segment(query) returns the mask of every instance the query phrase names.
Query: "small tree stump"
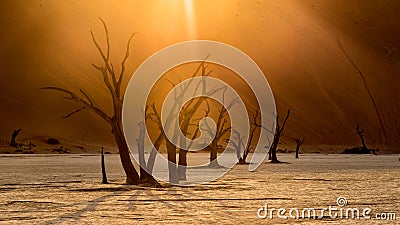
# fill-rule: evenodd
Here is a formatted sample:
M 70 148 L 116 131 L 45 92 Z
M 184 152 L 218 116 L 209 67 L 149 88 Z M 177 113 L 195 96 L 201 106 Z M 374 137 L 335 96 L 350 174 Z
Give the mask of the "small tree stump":
M 106 173 L 105 168 L 104 150 L 102 146 L 101 157 L 101 161 L 102 177 L 102 184 L 108 184 Z

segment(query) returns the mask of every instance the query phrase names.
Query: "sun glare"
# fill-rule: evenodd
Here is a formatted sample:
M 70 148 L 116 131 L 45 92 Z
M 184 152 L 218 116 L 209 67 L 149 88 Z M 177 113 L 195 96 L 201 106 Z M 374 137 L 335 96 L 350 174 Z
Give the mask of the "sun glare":
M 187 27 L 190 37 L 192 37 L 192 38 L 196 36 L 196 28 L 195 13 L 193 0 L 184 0 L 186 17 L 187 21 Z

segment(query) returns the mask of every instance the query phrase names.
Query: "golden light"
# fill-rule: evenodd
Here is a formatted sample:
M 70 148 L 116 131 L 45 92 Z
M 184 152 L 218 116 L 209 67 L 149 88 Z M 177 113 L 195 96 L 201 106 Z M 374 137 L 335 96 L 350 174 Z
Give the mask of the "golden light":
M 193 0 L 184 0 L 186 17 L 187 21 L 187 26 L 188 32 L 190 37 L 193 38 L 196 36 L 196 28 L 195 13 Z

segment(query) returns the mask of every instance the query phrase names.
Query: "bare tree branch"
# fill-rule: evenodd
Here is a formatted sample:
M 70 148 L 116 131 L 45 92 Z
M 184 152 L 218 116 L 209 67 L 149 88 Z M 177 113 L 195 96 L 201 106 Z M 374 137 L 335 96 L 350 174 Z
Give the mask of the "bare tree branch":
M 82 89 L 79 89 L 80 91 L 86 98 L 92 107 L 94 105 L 93 102 L 86 92 Z
M 83 106 L 85 107 L 81 107 L 81 108 L 74 111 L 62 117 L 64 119 L 68 118 L 77 113 L 85 109 L 87 107 Z
M 352 66 L 361 79 L 370 99 L 375 111 L 376 115 L 377 115 L 379 124 L 382 131 L 383 136 L 385 140 L 389 140 L 388 139 L 386 131 L 384 124 L 384 121 L 378 108 L 377 103 L 368 84 L 367 80 L 365 76 L 346 51 L 343 46 L 339 37 L 338 35 L 337 40 L 337 42 L 339 47 L 348 61 L 349 61 Z
M 98 115 L 107 122 L 110 123 L 111 123 L 111 117 L 106 114 L 105 112 L 98 108 L 92 105 L 91 104 L 91 103 L 86 101 L 78 96 L 74 93 L 73 92 L 63 88 L 55 87 L 44 87 L 40 89 L 47 90 L 53 90 L 57 91 L 62 92 L 69 95 L 69 97 L 64 97 L 67 99 L 77 102 L 90 109 Z
M 121 64 L 121 68 L 120 75 L 117 82 L 116 87 L 120 90 L 121 85 L 126 68 L 126 62 L 129 57 L 130 53 L 130 46 L 132 38 L 138 33 L 136 32 L 132 34 L 128 40 L 128 41 L 126 49 L 125 56 L 122 61 Z M 120 92 L 118 92 L 118 97 L 120 94 Z

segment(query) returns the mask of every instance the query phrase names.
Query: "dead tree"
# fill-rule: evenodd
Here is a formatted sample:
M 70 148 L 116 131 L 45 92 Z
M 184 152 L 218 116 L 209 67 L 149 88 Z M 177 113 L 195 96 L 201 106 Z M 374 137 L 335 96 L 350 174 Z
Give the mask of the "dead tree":
M 363 150 L 367 150 L 368 149 L 365 143 L 364 135 L 364 131 L 362 130 L 361 129 L 359 125 L 359 123 L 358 122 L 356 128 L 356 132 L 357 136 L 360 138 L 362 144 L 362 148 Z
M 155 156 L 150 158 L 146 164 L 144 153 L 145 155 L 145 127 L 145 123 L 146 122 L 142 121 L 138 123 L 138 125 L 140 130 L 139 135 L 137 140 L 137 145 L 139 158 L 140 172 L 140 183 L 142 184 L 146 184 L 150 185 L 154 187 L 161 187 L 161 184 L 157 181 L 154 178 L 151 174 L 152 174 L 152 170 L 149 170 L 148 167 L 149 165 L 154 166 Z M 151 155 L 155 154 L 152 150 Z
M 156 123 L 158 128 L 160 132 L 154 144 L 154 148 L 152 149 L 147 167 L 147 171 L 152 171 L 156 155 L 156 152 L 159 148 L 164 140 L 166 143 L 168 164 L 169 176 L 169 180 L 171 184 L 178 184 L 180 179 L 186 179 L 186 172 L 181 172 L 181 176 L 178 175 L 178 169 L 177 165 L 176 160 L 177 147 L 172 143 L 176 143 L 177 139 L 177 131 L 175 131 L 172 142 L 166 137 L 164 130 L 168 130 L 171 126 L 178 127 L 180 124 L 172 124 L 173 118 L 179 116 L 181 120 L 178 122 L 185 121 L 183 123 L 187 124 L 187 127 L 190 126 L 186 123 L 186 119 L 182 119 L 182 114 L 177 115 L 173 112 L 179 107 L 181 107 L 183 95 L 187 92 L 190 85 L 193 81 L 189 81 L 181 90 L 181 93 L 175 93 L 175 101 L 173 105 L 172 109 L 168 116 L 164 125 L 164 127 L 161 120 L 161 115 L 158 111 L 154 103 L 146 106 L 145 114 L 146 118 L 151 120 Z M 187 165 L 186 154 L 182 154 L 180 150 L 179 158 L 181 169 Z M 192 77 L 195 77 L 200 69 L 204 64 L 203 61 L 196 70 Z M 184 128 L 182 133 L 186 133 L 188 128 L 185 128 Z M 192 113 L 186 112 L 186 118 Z M 175 84 L 174 83 L 170 82 L 174 88 Z M 187 111 L 187 109 L 182 109 L 183 111 Z M 186 127 L 182 125 L 179 127 Z
M 185 107 L 183 107 L 179 115 L 180 119 L 179 126 L 183 134 L 188 134 L 189 128 L 192 119 L 200 107 L 206 99 L 205 97 L 202 97 L 190 100 Z M 184 149 L 179 149 L 178 166 L 178 180 L 186 180 L 187 156 L 188 151 Z M 206 67 L 203 61 L 196 70 L 192 77 L 193 77 L 201 70 L 200 76 L 204 78 L 210 75 L 211 71 L 206 72 Z M 195 90 L 197 91 L 201 85 L 202 89 L 202 95 L 208 95 L 205 91 L 205 79 L 197 84 Z M 184 92 L 183 91 L 175 101 L 182 102 Z M 185 138 L 179 141 L 182 147 L 187 145 Z M 192 138 L 193 140 L 199 132 L 199 128 L 197 127 Z M 209 112 L 206 112 L 207 117 Z M 189 88 L 189 85 L 185 86 Z
M 230 143 L 235 150 L 236 150 L 238 162 L 239 164 L 243 164 L 246 162 L 244 161 L 243 160 L 242 153 L 242 149 L 244 149 L 245 148 L 244 141 L 243 142 L 244 137 L 242 137 L 240 133 L 235 129 L 231 129 L 231 131 L 233 134 L 234 138 L 229 142 L 229 139 L 226 139 L 225 141 L 226 143 Z M 236 143 L 235 141 L 236 138 Z
M 181 110 L 177 116 L 173 113 L 176 109 L 181 107 L 182 102 L 184 95 L 194 80 L 189 80 L 180 91 L 180 93 L 175 93 L 174 102 L 171 112 L 168 116 L 164 125 L 161 122 L 161 118 L 160 114 L 156 108 L 154 103 L 146 107 L 146 118 L 151 120 L 156 123 L 160 132 L 153 147 L 158 148 L 165 139 L 167 151 L 169 178 L 170 183 L 175 184 L 179 183 L 179 180 L 185 180 L 186 178 L 187 155 L 188 151 L 184 149 L 179 149 L 172 143 L 177 143 L 178 139 L 178 130 L 175 130 L 171 141 L 169 140 L 163 130 L 168 130 L 171 126 L 178 127 L 183 134 L 188 134 L 189 126 L 191 126 L 193 121 L 193 117 L 202 104 L 207 98 L 201 97 L 190 100 Z M 191 77 L 196 77 L 201 69 L 201 76 L 205 77 L 209 75 L 211 72 L 206 73 L 206 68 L 203 61 L 197 68 Z M 222 89 L 219 88 L 205 92 L 204 80 L 196 85 L 196 91 L 203 83 L 203 89 L 202 96 L 209 96 Z M 148 170 L 152 170 L 152 162 L 154 161 L 156 153 L 150 154 L 148 166 Z M 178 124 L 172 124 L 174 117 L 179 117 L 179 121 Z M 197 135 L 199 131 L 197 126 L 196 130 L 191 138 L 193 140 Z M 179 140 L 182 146 L 186 146 L 185 140 Z M 177 162 L 176 155 L 179 150 L 178 165 Z M 175 85 L 173 82 L 170 82 L 174 88 Z M 190 146 L 193 143 L 189 143 Z
M 159 114 L 154 102 L 153 104 L 147 106 L 146 114 L 146 118 L 151 120 L 156 123 L 160 132 L 154 144 L 153 143 L 154 147 L 151 152 L 147 166 L 147 171 L 152 171 L 154 166 L 154 162 L 156 158 L 156 152 L 160 147 L 163 141 L 165 140 L 165 144 L 167 149 L 168 169 L 169 173 L 169 182 L 172 184 L 178 184 L 179 182 L 177 169 L 176 162 L 176 155 L 177 149 L 175 145 L 166 137 L 164 130 L 166 130 L 172 125 L 171 118 L 172 114 L 172 110 L 167 119 L 164 127 L 161 120 L 161 114 Z M 176 141 L 176 135 L 174 139 L 173 141 Z M 151 108 L 152 112 L 149 111 Z
M 225 93 L 227 89 L 226 88 L 223 90 L 222 97 L 222 102 L 221 107 L 220 107 L 216 124 L 216 129 L 214 132 L 211 128 L 208 123 L 205 123 L 206 128 L 205 130 L 209 133 L 210 137 L 214 137 L 214 139 L 213 139 L 208 147 L 210 150 L 210 162 L 209 166 L 213 167 L 217 167 L 221 166 L 218 163 L 217 159 L 218 155 L 218 151 L 221 147 L 220 141 L 222 140 L 222 136 L 223 138 L 227 133 L 231 131 L 231 126 L 226 125 L 228 121 L 227 119 L 228 115 L 228 110 L 229 110 L 237 103 L 237 99 L 232 100 L 226 108 L 225 109 L 224 103 L 225 105 Z M 207 101 L 208 109 L 210 109 L 210 108 Z
M 294 139 L 296 143 L 296 154 L 295 158 L 298 159 L 299 157 L 299 151 L 301 147 L 304 142 L 305 138 L 304 137 L 302 138 L 296 137 L 298 138 L 294 138 Z
M 200 106 L 205 99 L 206 98 L 199 98 L 195 101 L 197 101 L 191 108 L 187 108 L 182 110 L 182 117 L 181 121 L 180 126 L 182 133 L 187 134 L 189 133 L 189 126 L 192 125 L 190 122 L 193 116 Z M 178 174 L 179 180 L 186 180 L 187 155 L 188 151 L 184 149 L 179 149 L 178 166 Z M 189 150 L 193 143 L 193 141 L 192 141 L 188 144 L 187 144 L 185 139 L 181 139 L 180 142 L 181 146 L 186 146 Z M 195 139 L 199 132 L 199 126 L 195 124 L 196 128 L 196 129 L 191 138 L 191 141 Z M 210 112 L 210 108 L 207 108 L 209 109 L 205 111 L 205 116 L 203 117 L 208 117 L 208 116 Z M 193 100 L 189 101 L 189 105 L 191 105 Z
M 382 116 L 379 110 L 378 105 L 368 84 L 367 80 L 365 76 L 360 69 L 352 59 L 348 53 L 346 51 L 341 42 L 339 37 L 337 37 L 337 42 L 339 47 L 343 53 L 346 58 L 352 66 L 354 69 L 356 73 L 361 79 L 363 83 L 364 87 L 367 92 L 373 106 L 379 122 L 381 130 L 383 135 L 384 141 L 388 141 L 388 138 L 384 124 L 384 121 Z
M 239 159 L 239 164 L 246 164 L 246 160 L 248 155 L 254 148 L 252 145 L 253 140 L 255 137 L 255 131 L 258 129 L 263 129 L 267 131 L 268 132 L 272 132 L 272 131 L 260 123 L 258 122 L 258 118 L 260 115 L 260 113 L 258 109 L 254 112 L 256 113 L 253 115 L 252 127 L 246 147 L 245 146 L 243 154 Z M 237 133 L 237 131 L 234 132 L 238 134 L 236 134 L 239 139 L 240 139 L 240 134 Z M 240 144 L 243 145 L 243 141 L 240 141 Z
M 21 128 L 18 129 L 13 131 L 11 138 L 10 144 L 9 145 L 13 147 L 18 147 L 18 143 L 16 142 L 16 138 L 22 130 Z
M 253 125 L 251 130 L 247 144 L 244 150 L 243 154 L 239 159 L 239 164 L 246 164 L 246 160 L 248 155 L 251 151 L 253 149 L 252 145 L 251 145 L 255 136 L 255 132 L 257 129 L 262 127 L 260 123 L 259 125 L 257 121 L 259 114 L 258 108 L 253 116 L 253 121 L 252 125 Z M 238 134 L 239 139 L 240 138 L 240 134 Z
M 269 158 L 271 161 L 271 163 L 280 163 L 280 162 L 277 158 L 276 152 L 277 154 L 277 148 L 279 144 L 280 139 L 283 134 L 286 123 L 290 115 L 290 109 L 289 111 L 288 109 L 287 114 L 281 126 L 279 122 L 279 117 L 277 114 L 276 119 L 276 128 L 275 132 L 274 139 L 270 148 L 269 153 Z
M 58 87 L 45 87 L 41 89 L 52 90 L 61 92 L 67 95 L 67 96 L 63 98 L 79 103 L 82 107 L 62 117 L 64 118 L 68 118 L 77 113 L 85 109 L 88 109 L 97 115 L 110 125 L 113 136 L 118 148 L 121 162 L 126 175 L 126 184 L 139 184 L 140 182 L 138 173 L 134 167 L 130 158 L 130 152 L 123 133 L 122 124 L 122 106 L 124 97 L 123 92 L 121 89 L 121 85 L 126 71 L 126 62 L 129 56 L 130 50 L 130 43 L 135 34 L 132 34 L 128 40 L 125 55 L 121 62 L 121 69 L 119 73 L 117 73 L 110 59 L 110 42 L 108 29 L 105 22 L 100 18 L 105 31 L 106 41 L 106 49 L 103 49 L 99 44 L 92 31 L 90 31 L 92 40 L 102 59 L 102 65 L 91 64 L 100 73 L 104 83 L 112 99 L 113 110 L 111 115 L 107 114 L 105 110 L 96 105 L 92 99 L 83 89 L 79 89 L 79 94 L 67 89 Z
M 207 99 L 206 97 L 200 97 L 191 100 L 183 107 L 179 115 L 180 119 L 179 126 L 183 134 L 188 134 L 189 128 L 193 121 L 193 117 L 199 109 L 200 107 Z M 196 92 L 201 87 L 201 96 L 211 96 L 223 88 L 217 88 L 206 92 L 206 88 L 205 77 L 209 76 L 212 71 L 206 72 L 207 66 L 205 66 L 203 61 L 196 70 L 193 74 L 193 78 L 201 70 L 200 76 L 203 77 L 202 81 L 197 84 L 195 88 Z M 178 180 L 186 180 L 187 156 L 188 151 L 184 149 L 179 149 L 178 168 Z M 186 86 L 174 101 L 181 102 L 185 92 L 190 85 L 186 83 Z M 180 142 L 181 146 L 185 146 L 189 148 L 194 142 L 188 143 L 187 144 L 185 139 L 181 139 Z M 199 132 L 199 127 L 195 123 L 196 129 L 194 133 L 191 138 L 191 140 L 195 139 L 195 138 Z M 209 113 L 209 108 L 206 112 L 205 118 Z
M 108 184 L 106 173 L 105 166 L 104 152 L 104 148 L 102 146 L 101 155 L 101 161 L 102 177 L 102 184 Z

